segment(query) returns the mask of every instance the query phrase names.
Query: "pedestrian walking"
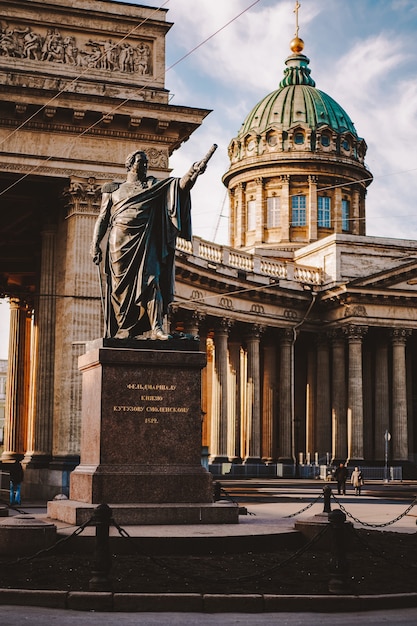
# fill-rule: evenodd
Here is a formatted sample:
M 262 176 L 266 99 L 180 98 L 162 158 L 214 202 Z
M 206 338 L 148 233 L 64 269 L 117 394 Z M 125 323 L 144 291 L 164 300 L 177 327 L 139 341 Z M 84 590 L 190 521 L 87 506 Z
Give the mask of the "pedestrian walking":
M 21 505 L 21 484 L 23 481 L 23 469 L 20 461 L 16 460 L 11 464 L 9 472 L 10 474 L 10 505 L 16 504 Z
M 342 492 L 346 496 L 346 482 L 348 475 L 347 469 L 343 463 L 340 463 L 339 467 L 334 471 L 334 477 L 337 482 L 337 487 L 339 496 Z
M 361 492 L 361 487 L 362 487 L 364 483 L 362 474 L 361 470 L 357 467 L 356 466 L 353 472 L 352 471 L 351 479 L 351 483 L 355 490 L 355 494 L 356 496 L 360 496 Z

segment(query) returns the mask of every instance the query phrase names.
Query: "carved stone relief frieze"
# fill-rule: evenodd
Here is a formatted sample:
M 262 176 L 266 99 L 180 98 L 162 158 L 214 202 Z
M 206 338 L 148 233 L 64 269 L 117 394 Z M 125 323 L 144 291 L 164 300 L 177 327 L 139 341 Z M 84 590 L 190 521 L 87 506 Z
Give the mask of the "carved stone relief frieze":
M 0 57 L 10 57 L 38 61 L 59 63 L 71 67 L 86 68 L 148 76 L 152 75 L 153 71 L 152 56 L 153 52 L 151 43 L 143 41 L 130 42 L 125 39 L 120 42 L 114 42 L 110 39 L 94 39 L 82 40 L 59 28 L 42 29 L 38 26 L 35 33 L 30 26 L 22 24 L 9 25 L 0 22 Z

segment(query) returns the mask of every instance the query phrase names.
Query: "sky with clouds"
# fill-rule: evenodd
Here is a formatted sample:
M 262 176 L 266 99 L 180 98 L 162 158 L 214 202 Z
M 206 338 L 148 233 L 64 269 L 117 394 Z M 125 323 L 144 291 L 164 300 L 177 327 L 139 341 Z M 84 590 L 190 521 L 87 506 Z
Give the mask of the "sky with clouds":
M 318 88 L 333 97 L 349 114 L 359 135 L 366 140 L 368 147 L 366 162 L 374 177 L 367 196 L 367 235 L 417 239 L 417 213 L 414 208 L 414 182 L 417 176 L 417 51 L 415 43 L 417 28 L 417 0 L 300 0 L 299 35 L 305 42 L 304 53 L 309 57 L 311 74 Z M 220 146 L 206 172 L 198 181 L 193 191 L 193 216 L 194 234 L 224 244 L 228 243 L 228 203 L 221 177 L 228 170 L 227 144 L 237 133 L 244 119 L 256 103 L 279 86 L 295 27 L 294 0 L 228 0 L 169 0 L 167 19 L 175 24 L 167 35 L 167 68 L 216 32 L 212 38 L 166 73 L 166 86 L 173 95 L 171 102 L 213 109 L 202 126 L 171 158 L 174 174 L 179 175 L 214 142 Z M 156 2 L 141 2 L 146 5 L 157 6 Z M 250 6 L 239 18 L 233 19 Z
M 368 147 L 366 162 L 374 177 L 367 196 L 367 235 L 417 239 L 417 212 L 415 208 L 414 182 L 417 177 L 417 47 L 414 42 L 417 29 L 417 0 L 299 0 L 299 35 L 305 42 L 304 52 L 310 59 L 311 75 L 319 89 L 333 97 L 349 114 L 359 135 L 366 140 Z M 192 191 L 194 235 L 226 245 L 228 241 L 228 199 L 221 178 L 228 168 L 227 145 L 236 135 L 244 119 L 258 101 L 277 88 L 283 75 L 284 61 L 290 53 L 289 44 L 295 33 L 294 0 L 141 0 L 123 0 L 127 3 L 168 9 L 167 20 L 174 23 L 166 38 L 167 53 L 165 86 L 170 91 L 172 104 L 198 107 L 212 110 L 201 126 L 171 158 L 172 174 L 180 176 L 216 142 L 218 149 Z M 8 305 L 0 304 L 0 358 L 5 358 L 5 324 L 1 322 Z

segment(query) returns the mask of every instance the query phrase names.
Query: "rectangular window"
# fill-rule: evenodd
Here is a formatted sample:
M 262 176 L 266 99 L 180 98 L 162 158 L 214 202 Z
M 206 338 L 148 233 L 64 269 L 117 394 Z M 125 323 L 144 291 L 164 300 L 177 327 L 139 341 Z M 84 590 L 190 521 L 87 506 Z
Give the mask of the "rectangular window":
M 292 197 L 292 217 L 291 226 L 306 226 L 306 195 L 297 195 Z
M 256 205 L 255 200 L 251 200 L 247 202 L 247 229 L 248 231 L 252 231 L 256 229 Z
M 331 228 L 331 198 L 326 196 L 318 196 L 318 227 Z
M 347 232 L 351 231 L 350 230 L 350 201 L 346 200 L 342 200 L 342 231 Z
M 276 196 L 267 198 L 267 228 L 274 228 L 280 226 L 280 197 Z

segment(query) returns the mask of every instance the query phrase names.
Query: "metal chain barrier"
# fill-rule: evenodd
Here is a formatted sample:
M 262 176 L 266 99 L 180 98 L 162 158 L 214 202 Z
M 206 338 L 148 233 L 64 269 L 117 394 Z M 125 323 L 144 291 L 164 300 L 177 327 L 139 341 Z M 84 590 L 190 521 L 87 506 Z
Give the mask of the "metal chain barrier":
M 353 532 L 356 540 L 367 550 L 375 556 L 383 559 L 387 562 L 405 569 L 409 570 L 409 569 L 413 570 L 417 569 L 417 564 L 412 563 L 410 564 L 399 562 L 401 561 L 391 559 L 385 556 L 384 553 L 379 550 L 374 549 L 364 538 L 359 535 L 357 529 L 353 528 Z
M 343 512 L 351 519 L 357 523 L 363 526 L 373 528 L 381 528 L 389 526 L 393 524 L 401 519 L 406 516 L 409 512 L 417 503 L 417 498 L 415 498 L 405 511 L 392 520 L 382 523 L 371 523 L 365 522 L 356 517 L 349 512 L 347 510 L 337 498 L 333 493 L 332 495 L 333 498 Z
M 268 575 L 291 562 L 308 550 L 329 530 L 329 524 L 326 524 L 310 541 L 294 553 L 279 563 L 261 572 L 236 578 L 230 578 L 230 574 L 224 580 L 234 583 L 260 579 Z M 198 576 L 185 573 L 179 569 L 171 566 L 166 562 L 151 555 L 147 554 L 142 551 L 138 551 L 141 556 L 145 556 L 160 567 L 181 576 L 185 579 L 188 579 L 200 582 L 213 582 L 213 578 L 206 576 Z M 131 540 L 135 546 L 137 538 L 131 537 L 127 531 L 123 528 L 112 518 L 111 522 L 118 531 L 121 536 Z M 215 574 L 215 580 L 222 582 L 218 575 L 218 567 Z
M 315 504 L 322 498 L 323 498 L 323 494 L 320 494 L 314 501 L 308 504 L 308 505 L 296 512 L 286 516 L 283 517 L 285 518 L 291 518 L 301 514 L 310 508 Z
M 94 519 L 94 515 L 92 517 L 77 528 L 76 528 L 72 534 L 59 540 L 51 546 L 47 548 L 40 550 L 32 555 L 21 557 L 12 561 L 6 562 L 2 561 L 1 566 L 9 566 L 18 564 L 23 562 L 27 562 L 32 560 L 40 556 L 48 554 L 54 550 L 60 545 L 64 544 L 72 538 L 79 535 L 84 531 L 87 526 L 91 525 Z
M 230 501 L 234 504 L 238 506 L 239 506 L 237 501 L 226 491 L 222 485 L 220 485 L 220 494 L 224 494 L 225 498 Z M 257 516 L 256 515 L 256 514 L 248 510 L 246 506 L 247 515 Z

